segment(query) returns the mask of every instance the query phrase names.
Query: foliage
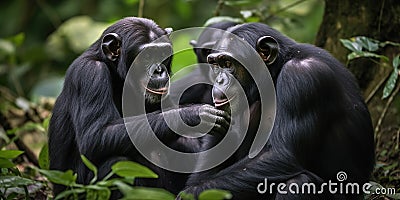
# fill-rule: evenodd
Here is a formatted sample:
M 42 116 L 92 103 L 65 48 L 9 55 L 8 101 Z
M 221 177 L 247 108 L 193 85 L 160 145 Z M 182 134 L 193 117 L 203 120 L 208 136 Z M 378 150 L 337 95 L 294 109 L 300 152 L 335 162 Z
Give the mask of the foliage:
M 380 59 L 380 61 L 393 67 L 393 70 L 389 78 L 386 82 L 383 92 L 382 98 L 384 99 L 390 96 L 394 89 L 396 85 L 398 77 L 400 76 L 399 69 L 400 62 L 399 61 L 400 54 L 395 56 L 392 60 L 392 64 L 387 56 L 376 53 L 379 49 L 384 47 L 387 45 L 391 45 L 400 47 L 400 43 L 388 42 L 390 41 L 382 42 L 363 36 L 358 36 L 350 39 L 342 39 L 340 40 L 343 45 L 352 52 L 347 56 L 348 61 L 358 58 L 364 57 L 369 58 L 375 58 Z
M 388 109 L 394 98 L 398 92 L 398 89 L 395 90 L 400 75 L 399 70 L 399 60 L 400 54 L 396 55 L 391 59 L 387 56 L 382 54 L 383 47 L 390 45 L 396 48 L 400 47 L 400 44 L 388 41 L 383 42 L 363 36 L 358 36 L 347 39 L 342 39 L 340 40 L 344 47 L 351 51 L 347 56 L 348 62 L 349 62 L 355 59 L 364 58 L 370 59 L 381 66 L 391 68 L 391 73 L 386 81 L 384 77 L 381 84 L 385 83 L 382 94 L 382 99 L 386 99 L 386 103 L 385 108 L 381 111 L 380 116 L 375 127 L 375 138 L 377 142 L 377 148 L 382 148 L 377 155 L 377 163 L 373 174 L 377 182 L 385 183 L 385 187 L 376 182 L 371 182 L 372 186 L 371 191 L 373 191 L 377 188 L 390 188 L 394 190 L 399 189 L 393 186 L 397 186 L 400 180 L 398 174 L 398 167 L 399 163 L 397 158 L 399 154 L 398 149 L 399 142 L 386 143 L 379 146 L 381 138 L 391 141 L 390 134 L 386 135 L 381 134 L 380 127 Z M 373 199 L 385 196 L 394 199 L 400 199 L 400 194 L 381 194 L 380 196 L 376 196 L 376 194 L 366 195 L 366 199 Z M 376 87 L 377 89 L 369 96 L 373 96 L 374 94 L 380 86 L 380 84 Z M 400 129 L 397 132 L 397 139 L 399 136 Z
M 1 168 L 0 175 L 0 199 L 11 199 L 19 197 L 17 196 L 22 196 L 29 197 L 36 193 L 40 189 L 42 185 L 41 183 L 30 178 L 27 178 L 23 176 L 16 167 L 16 165 L 11 161 L 21 155 L 24 151 L 12 150 L 0 150 L 0 170 Z
M 137 163 L 130 161 L 121 161 L 114 164 L 111 168 L 111 172 L 98 182 L 97 167 L 86 158 L 83 154 L 81 157 L 85 165 L 92 171 L 94 175 L 89 185 L 84 185 L 76 183 L 77 174 L 70 170 L 63 172 L 55 170 L 42 169 L 32 166 L 31 167 L 47 178 L 50 182 L 66 186 L 68 189 L 56 196 L 55 199 L 77 199 L 83 195 L 88 199 L 102 199 L 106 200 L 110 198 L 111 191 L 117 189 L 121 191 L 124 195 L 123 199 L 152 200 L 175 200 L 174 195 L 162 189 L 154 188 L 134 187 L 132 185 L 135 178 L 156 178 L 159 176 L 149 169 Z M 16 158 L 24 152 L 13 150 L 0 150 L 0 166 L 1 170 L 0 177 L 0 184 L 2 189 L 0 189 L 0 196 L 4 199 L 9 199 L 16 198 L 20 193 L 27 197 L 32 196 L 44 185 L 42 181 L 37 181 L 32 178 L 24 178 L 11 160 Z M 199 200 L 206 200 L 211 199 L 216 200 L 221 199 L 230 199 L 231 195 L 229 192 L 220 190 L 206 190 L 199 195 Z M 48 155 L 40 153 L 41 157 L 46 157 Z M 43 158 L 38 159 L 44 161 L 49 159 Z M 30 187 L 35 185 L 38 187 Z M 193 199 L 191 198 L 183 198 L 186 199 Z M 34 188 L 34 190 L 27 189 Z

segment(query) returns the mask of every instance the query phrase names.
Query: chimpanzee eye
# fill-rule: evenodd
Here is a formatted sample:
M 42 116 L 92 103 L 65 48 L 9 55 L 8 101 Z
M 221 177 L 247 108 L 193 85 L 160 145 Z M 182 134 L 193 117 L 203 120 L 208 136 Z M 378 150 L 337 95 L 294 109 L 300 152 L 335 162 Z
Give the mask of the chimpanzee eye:
M 232 64 L 228 59 L 226 62 L 225 60 L 225 66 L 226 68 L 230 68 Z
M 215 64 L 213 64 L 212 67 L 212 69 L 215 74 L 219 74 L 221 71 L 221 67 L 219 65 Z

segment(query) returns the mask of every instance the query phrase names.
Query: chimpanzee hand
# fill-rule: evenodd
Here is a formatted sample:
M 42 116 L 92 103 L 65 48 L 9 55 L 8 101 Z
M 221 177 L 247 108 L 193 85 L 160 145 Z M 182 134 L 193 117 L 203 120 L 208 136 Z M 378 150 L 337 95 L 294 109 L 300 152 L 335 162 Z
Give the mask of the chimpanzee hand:
M 203 105 L 194 105 L 186 107 L 180 108 L 180 115 L 183 120 L 187 125 L 191 126 L 195 126 L 199 125 L 201 121 L 204 121 L 202 125 L 198 127 L 198 132 L 204 133 L 204 132 L 212 127 L 208 133 L 214 135 L 225 135 L 229 128 L 229 124 L 231 120 L 231 116 L 227 112 L 217 109 L 210 105 L 207 104 Z

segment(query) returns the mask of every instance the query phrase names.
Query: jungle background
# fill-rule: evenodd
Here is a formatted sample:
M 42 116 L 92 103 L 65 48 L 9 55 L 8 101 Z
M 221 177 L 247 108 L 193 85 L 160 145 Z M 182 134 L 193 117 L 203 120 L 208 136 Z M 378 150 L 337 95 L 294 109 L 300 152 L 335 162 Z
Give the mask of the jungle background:
M 329 51 L 352 71 L 358 81 L 371 113 L 375 131 L 376 153 L 376 166 L 371 180 L 376 187 L 395 188 L 397 195 L 374 195 L 365 197 L 369 199 L 400 199 L 400 152 L 399 148 L 400 128 L 399 62 L 400 46 L 400 2 L 396 0 L 355 0 L 351 1 L 329 0 L 159 0 L 76 0 L 67 1 L 47 0 L 6 0 L 0 2 L 0 19 L 1 23 L 0 38 L 0 199 L 21 199 L 28 198 L 41 199 L 52 198 L 49 180 L 62 177 L 64 181 L 73 178 L 73 174 L 49 174 L 46 144 L 47 140 L 47 127 L 53 104 L 62 87 L 64 74 L 70 63 L 92 43 L 109 24 L 127 16 L 137 16 L 151 18 L 162 27 L 171 27 L 175 30 L 191 27 L 200 27 L 206 24 L 222 20 L 232 20 L 240 22 L 263 22 L 275 28 L 299 42 L 315 44 Z M 173 73 L 195 61 L 194 54 L 174 57 Z

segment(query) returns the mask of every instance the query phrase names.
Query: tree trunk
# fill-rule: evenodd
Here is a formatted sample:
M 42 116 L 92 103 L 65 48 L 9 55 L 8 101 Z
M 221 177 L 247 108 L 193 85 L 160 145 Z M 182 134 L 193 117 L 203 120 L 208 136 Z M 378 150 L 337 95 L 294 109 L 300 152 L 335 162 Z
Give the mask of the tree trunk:
M 379 60 L 373 60 L 365 58 L 353 60 L 348 64 L 347 58 L 348 50 L 340 43 L 340 39 L 347 39 L 356 36 L 365 36 L 376 39 L 380 41 L 387 41 L 400 42 L 400 2 L 397 0 L 354 0 L 350 1 L 334 0 L 325 0 L 325 8 L 324 17 L 316 39 L 316 45 L 322 47 L 330 52 L 350 69 L 357 79 L 368 105 L 375 128 L 375 135 L 377 152 L 377 160 L 387 166 L 396 163 L 400 165 L 398 158 L 400 155 L 399 148 L 400 120 L 400 97 L 398 90 L 400 86 L 400 80 L 397 81 L 397 91 L 392 92 L 392 97 L 387 99 L 382 100 L 382 92 L 388 76 L 393 70 L 392 64 L 386 67 L 380 63 L 379 65 Z M 396 171 L 400 171 L 400 167 L 395 167 L 390 174 L 391 178 L 388 178 L 387 172 L 383 172 L 382 168 L 376 168 L 374 175 L 374 180 L 384 185 L 396 185 L 400 184 L 400 173 L 393 173 Z M 400 48 L 387 45 L 384 49 L 380 49 L 378 53 L 389 57 L 391 63 L 394 56 L 400 53 Z

